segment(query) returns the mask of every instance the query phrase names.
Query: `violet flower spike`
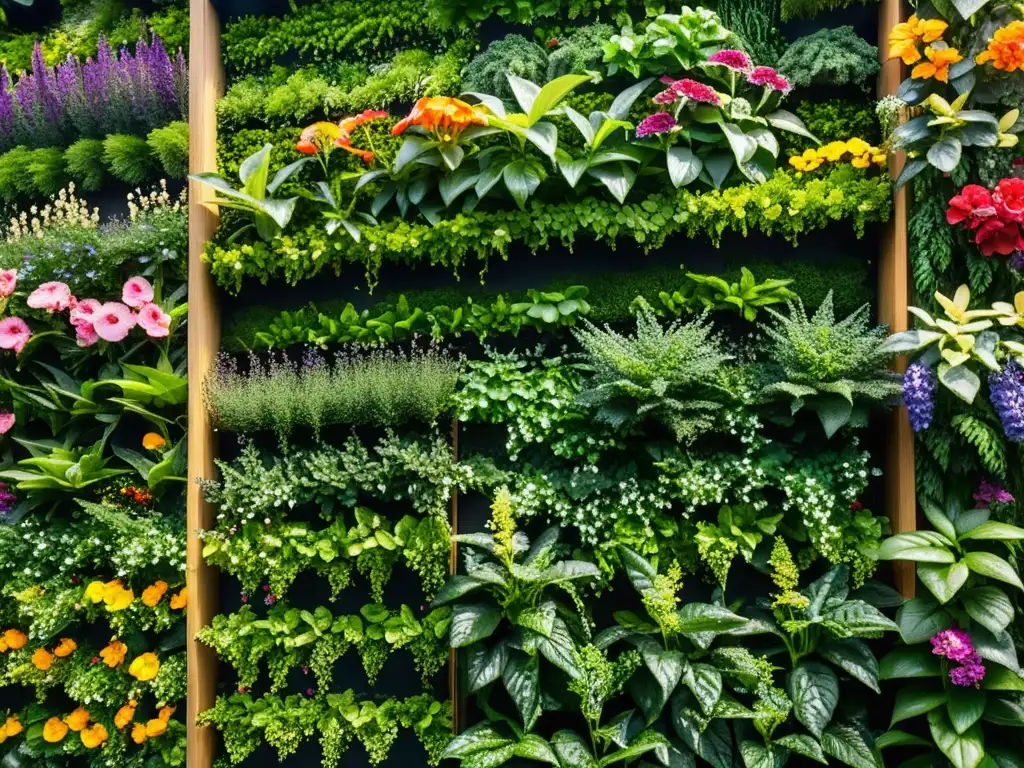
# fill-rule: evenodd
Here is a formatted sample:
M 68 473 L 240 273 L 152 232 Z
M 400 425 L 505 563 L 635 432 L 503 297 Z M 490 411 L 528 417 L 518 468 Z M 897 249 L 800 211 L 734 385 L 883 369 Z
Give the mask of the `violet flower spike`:
M 903 379 L 903 401 L 906 406 L 911 426 L 914 432 L 918 432 L 928 429 L 932 421 L 934 413 L 936 384 L 935 377 L 931 368 L 919 362 L 913 362 L 908 367 Z
M 1011 359 L 999 373 L 994 373 L 989 375 L 990 401 L 998 414 L 1007 438 L 1014 442 L 1024 442 L 1024 371 L 1016 361 Z

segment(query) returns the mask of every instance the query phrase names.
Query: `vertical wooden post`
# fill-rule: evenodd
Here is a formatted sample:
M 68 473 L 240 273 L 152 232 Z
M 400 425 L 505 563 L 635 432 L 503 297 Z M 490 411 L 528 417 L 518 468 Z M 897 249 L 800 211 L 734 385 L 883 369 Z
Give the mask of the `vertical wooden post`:
M 209 187 L 190 180 L 189 191 L 188 344 L 189 398 L 188 405 L 187 576 L 190 596 L 187 617 L 187 723 L 188 733 L 187 768 L 211 768 L 215 754 L 215 732 L 210 729 L 198 729 L 195 723 L 199 713 L 213 706 L 217 679 L 217 658 L 215 652 L 195 639 L 196 633 L 210 622 L 217 611 L 217 575 L 202 559 L 202 544 L 196 534 L 199 529 L 212 528 L 213 514 L 195 481 L 199 477 L 214 477 L 215 434 L 205 409 L 202 394 L 202 382 L 218 351 L 220 331 L 215 289 L 208 267 L 202 260 L 204 246 L 216 229 L 218 218 L 215 210 L 206 204 L 210 198 Z M 190 173 L 211 171 L 216 169 L 216 102 L 222 90 L 223 78 L 220 56 L 220 31 L 216 13 L 208 0 L 190 0 L 190 46 L 189 103 Z
M 908 215 L 908 189 L 904 187 L 895 193 L 892 217 L 884 232 L 880 251 L 878 296 L 879 318 L 894 333 L 908 329 L 909 264 Z M 885 490 L 886 510 L 894 533 L 916 530 L 916 499 L 914 453 L 914 439 L 906 409 L 900 407 L 892 412 L 886 433 L 890 437 L 885 466 Z M 892 27 L 905 20 L 903 0 L 882 0 L 879 19 L 879 51 L 882 61 L 878 87 L 879 96 L 894 95 L 905 75 L 905 67 L 900 59 L 888 60 L 888 36 Z M 913 562 L 899 561 L 894 563 L 896 588 L 907 598 L 915 596 L 916 572 Z M 897 178 L 905 163 L 905 153 L 890 155 L 889 170 L 893 179 Z M 902 358 L 897 362 L 897 371 L 906 370 L 906 360 Z

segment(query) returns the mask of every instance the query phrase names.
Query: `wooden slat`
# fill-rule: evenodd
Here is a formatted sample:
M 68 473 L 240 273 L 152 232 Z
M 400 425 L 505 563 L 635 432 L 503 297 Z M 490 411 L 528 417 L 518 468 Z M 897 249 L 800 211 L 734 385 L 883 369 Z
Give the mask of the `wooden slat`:
M 210 198 L 209 187 L 189 181 L 189 278 L 188 367 L 189 373 L 187 526 L 188 530 L 187 575 L 189 588 L 187 661 L 188 665 L 187 712 L 188 737 L 187 768 L 210 768 L 215 757 L 216 739 L 213 729 L 198 729 L 195 724 L 196 716 L 213 705 L 216 693 L 217 657 L 213 650 L 195 640 L 196 632 L 210 622 L 217 611 L 218 575 L 202 559 L 202 544 L 196 535 L 197 530 L 212 527 L 214 516 L 195 482 L 196 477 L 214 477 L 215 434 L 206 412 L 202 395 L 202 380 L 218 352 L 220 329 L 214 285 L 208 267 L 201 259 L 204 245 L 213 235 L 218 219 L 215 210 L 205 204 Z M 190 0 L 190 96 L 189 100 L 190 172 L 213 171 L 216 165 L 216 103 L 223 86 L 218 18 L 209 0 Z
M 909 317 L 907 309 L 910 286 L 909 274 L 908 209 L 907 187 L 903 187 L 895 196 L 892 219 L 885 229 L 881 246 L 879 265 L 878 303 L 879 321 L 888 325 L 891 333 L 907 330 Z M 889 435 L 889 445 L 884 468 L 886 511 L 894 533 L 916 530 L 916 509 L 914 440 L 906 409 L 898 408 L 890 414 L 885 433 Z M 882 63 L 878 86 L 879 96 L 894 95 L 905 75 L 905 67 L 899 59 L 887 60 L 889 30 L 905 19 L 902 0 L 882 0 L 879 19 L 879 51 Z M 907 598 L 915 596 L 916 574 L 913 562 L 900 561 L 894 564 L 895 586 Z M 905 163 L 905 153 L 890 156 L 889 170 L 893 179 L 897 178 Z M 902 358 L 897 362 L 897 370 L 905 371 L 907 361 Z

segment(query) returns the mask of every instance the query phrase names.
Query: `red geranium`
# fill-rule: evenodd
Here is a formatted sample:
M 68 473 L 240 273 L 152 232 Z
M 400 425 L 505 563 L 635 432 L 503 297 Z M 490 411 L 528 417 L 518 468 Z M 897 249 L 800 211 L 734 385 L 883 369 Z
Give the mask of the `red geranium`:
M 996 210 L 993 204 L 992 196 L 988 190 L 981 186 L 972 184 L 964 187 L 960 194 L 951 199 L 946 215 L 947 221 L 951 226 L 966 221 L 969 229 L 976 229 L 986 220 L 996 215 Z
M 998 184 L 992 196 L 999 218 L 1005 221 L 1024 222 L 1024 179 L 1012 177 L 1001 180 Z
M 960 194 L 951 199 L 946 215 L 947 221 L 950 225 L 964 224 L 968 229 L 975 231 L 974 242 L 986 258 L 995 254 L 1010 255 L 1024 248 L 1024 235 L 1020 229 L 1024 221 L 1024 179 L 1012 178 L 1001 179 L 994 190 L 990 191 L 978 185 L 966 185 Z
M 992 218 L 984 223 L 977 231 L 975 241 L 984 256 L 988 257 L 996 253 L 1007 256 L 1024 247 L 1024 238 L 1021 234 L 1020 228 L 1014 221 L 1007 221 L 997 218 Z

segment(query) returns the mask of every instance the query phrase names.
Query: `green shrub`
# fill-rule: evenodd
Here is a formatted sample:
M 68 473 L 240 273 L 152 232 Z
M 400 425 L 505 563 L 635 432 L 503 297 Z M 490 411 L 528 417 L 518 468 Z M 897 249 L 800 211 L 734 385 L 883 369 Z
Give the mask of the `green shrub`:
M 167 177 L 178 179 L 184 179 L 188 175 L 189 161 L 189 128 L 187 123 L 178 121 L 161 128 L 154 129 L 147 137 L 147 142 L 152 152 L 158 159 Z
M 797 40 L 788 48 L 779 61 L 778 68 L 796 87 L 852 85 L 867 89 L 870 80 L 879 73 L 878 50 L 857 35 L 852 26 L 844 26 L 832 29 L 823 29 Z
M 831 99 L 824 101 L 804 101 L 797 104 L 794 111 L 804 122 L 810 132 L 824 143 L 858 137 L 873 145 L 879 144 L 882 138 L 878 119 L 870 104 L 861 103 L 843 99 Z M 780 138 L 780 144 L 783 149 L 783 155 L 789 155 L 816 145 L 810 140 L 795 134 L 782 134 Z
M 65 169 L 64 152 L 61 148 L 50 147 L 33 150 L 29 159 L 27 167 L 35 193 L 47 197 L 56 195 L 58 191 L 64 187 L 68 181 L 68 176 Z
M 333 88 L 330 82 L 317 71 L 316 67 L 306 67 L 293 72 L 283 84 L 269 90 L 262 105 L 262 118 L 271 124 L 287 124 L 294 125 L 306 122 L 308 117 L 323 115 L 330 94 Z
M 545 83 L 548 69 L 548 56 L 545 50 L 538 45 L 517 34 L 511 34 L 503 39 L 493 43 L 484 51 L 471 60 L 465 69 L 464 90 L 485 93 L 497 96 L 508 103 L 515 105 L 514 96 L 507 79 L 507 74 L 513 74 L 536 83 Z
M 734 33 L 741 41 L 741 47 L 750 54 L 755 63 L 759 65 L 776 66 L 786 47 L 786 42 L 779 29 L 780 19 L 778 8 L 778 0 L 719 0 L 716 10 L 724 26 Z
M 578 28 L 550 54 L 546 79 L 551 80 L 563 75 L 599 69 L 604 56 L 604 45 L 613 34 L 617 34 L 617 29 L 605 24 L 593 24 Z
M 104 160 L 113 177 L 130 184 L 140 184 L 151 178 L 158 170 L 157 162 L 145 138 L 123 134 L 113 134 L 104 139 Z
M 281 167 L 294 158 L 294 145 L 298 139 L 299 129 L 292 127 L 276 129 L 245 129 L 223 133 L 218 137 L 217 158 L 218 169 L 221 174 L 230 177 L 235 177 L 242 162 L 266 143 L 271 143 L 274 147 L 271 158 L 271 167 Z
M 19 146 L 0 156 L 0 197 L 6 200 L 16 199 L 20 195 L 33 195 L 34 187 L 28 167 L 32 156 L 32 151 L 25 147 Z
M 786 21 L 801 17 L 806 18 L 812 17 L 824 12 L 845 8 L 850 6 L 857 2 L 864 4 L 878 0 L 781 0 L 781 18 Z
M 75 180 L 79 187 L 85 191 L 96 191 L 102 189 L 107 173 L 105 162 L 103 140 L 83 138 L 71 145 L 64 153 L 64 158 L 68 172 Z

